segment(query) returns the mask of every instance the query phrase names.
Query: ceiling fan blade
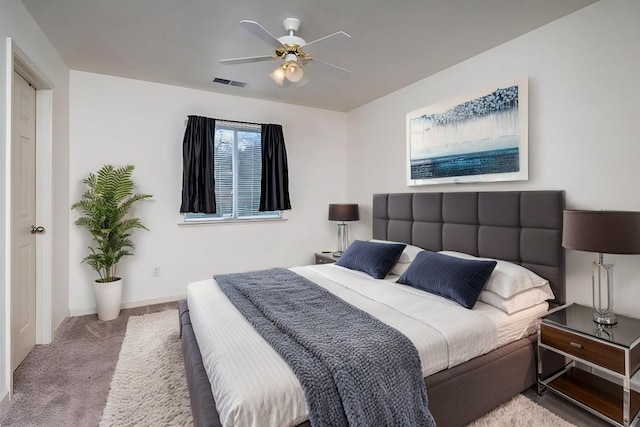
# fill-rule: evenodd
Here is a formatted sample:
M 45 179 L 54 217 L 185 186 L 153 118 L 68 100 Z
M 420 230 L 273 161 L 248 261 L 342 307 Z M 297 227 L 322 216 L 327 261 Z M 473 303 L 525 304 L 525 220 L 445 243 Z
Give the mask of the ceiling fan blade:
M 240 64 L 260 62 L 274 60 L 277 58 L 269 55 L 270 56 L 260 56 L 248 57 L 228 59 L 224 59 L 219 61 L 221 64 L 228 65 Z
M 284 45 L 274 36 L 258 23 L 254 21 L 247 20 L 243 20 L 239 23 L 244 28 L 270 45 L 275 48 L 280 48 Z
M 339 44 L 351 39 L 350 35 L 343 31 L 340 31 L 326 36 L 307 43 L 303 47 L 305 48 L 311 45 L 317 44 L 326 45 L 331 48 L 335 47 Z
M 343 80 L 347 80 L 351 78 L 353 74 L 351 71 L 346 69 L 318 59 L 316 58 L 310 58 L 310 63 L 313 64 L 315 63 L 317 65 L 310 65 L 314 68 L 321 69 L 335 77 Z

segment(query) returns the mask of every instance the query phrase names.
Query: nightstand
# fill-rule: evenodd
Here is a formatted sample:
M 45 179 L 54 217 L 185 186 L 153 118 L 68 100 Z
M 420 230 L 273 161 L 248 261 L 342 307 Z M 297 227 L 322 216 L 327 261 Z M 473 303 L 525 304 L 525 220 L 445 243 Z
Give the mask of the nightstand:
M 329 264 L 337 262 L 339 259 L 339 257 L 335 257 L 331 252 L 324 252 L 322 253 L 315 253 L 315 264 Z
M 640 408 L 640 394 L 630 389 L 630 378 L 640 369 L 640 320 L 624 316 L 618 316 L 618 323 L 612 326 L 600 326 L 593 321 L 593 308 L 575 304 L 558 309 L 543 317 L 538 332 L 538 392 L 542 393 L 545 389 L 549 390 L 571 401 L 614 425 L 629 426 L 634 422 Z M 549 350 L 567 358 L 569 362 L 562 371 L 543 379 L 543 350 Z M 596 373 L 604 374 L 613 380 L 604 379 Z

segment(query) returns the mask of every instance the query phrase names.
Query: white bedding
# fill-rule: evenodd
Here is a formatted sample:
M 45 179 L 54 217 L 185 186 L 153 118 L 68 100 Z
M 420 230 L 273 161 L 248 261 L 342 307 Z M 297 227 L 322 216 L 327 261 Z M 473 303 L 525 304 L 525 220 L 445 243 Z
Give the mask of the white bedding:
M 365 274 L 333 265 L 315 265 L 290 269 L 317 283 L 351 304 L 371 314 L 406 335 L 418 349 L 424 377 L 459 364 L 535 332 L 538 317 L 547 311 L 548 305 L 544 303 L 509 316 L 501 310 L 480 302 L 470 311 L 449 300 L 387 280 L 376 280 Z M 308 419 L 308 411 L 301 386 L 288 365 L 255 330 L 226 297 L 213 279 L 191 283 L 186 287 L 191 320 L 222 423 L 226 426 L 296 425 Z

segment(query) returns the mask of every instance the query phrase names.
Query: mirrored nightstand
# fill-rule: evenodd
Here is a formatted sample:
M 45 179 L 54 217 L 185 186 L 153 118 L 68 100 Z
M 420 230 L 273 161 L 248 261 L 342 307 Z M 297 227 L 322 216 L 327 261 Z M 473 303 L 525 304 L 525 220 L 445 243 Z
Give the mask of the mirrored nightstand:
M 630 378 L 640 369 L 640 320 L 622 315 L 618 316 L 618 323 L 611 326 L 602 326 L 593 321 L 593 308 L 572 303 L 543 317 L 538 333 L 538 390 L 540 394 L 547 389 L 569 400 L 615 425 L 628 426 L 632 424 L 640 409 L 640 393 L 630 389 Z M 546 349 L 566 357 L 569 361 L 565 368 L 547 378 L 543 378 L 543 361 L 542 352 Z M 612 381 L 602 377 L 608 376 Z M 606 374 L 600 377 L 597 373 Z
M 315 264 L 329 264 L 337 262 L 340 258 L 338 257 L 333 256 L 332 252 L 322 252 L 320 253 L 315 253 Z

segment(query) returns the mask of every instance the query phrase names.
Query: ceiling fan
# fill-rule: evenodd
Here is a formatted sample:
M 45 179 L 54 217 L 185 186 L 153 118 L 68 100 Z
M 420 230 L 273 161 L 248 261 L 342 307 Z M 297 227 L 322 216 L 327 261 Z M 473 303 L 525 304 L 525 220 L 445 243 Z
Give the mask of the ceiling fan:
M 346 32 L 339 31 L 308 43 L 303 39 L 295 35 L 300 26 L 300 20 L 293 18 L 286 18 L 283 22 L 287 35 L 276 38 L 257 22 L 248 20 L 239 21 L 241 26 L 275 48 L 275 54 L 269 55 L 248 57 L 219 60 L 221 64 L 229 65 L 250 63 L 274 60 L 282 60 L 281 64 L 269 75 L 279 86 L 284 87 L 292 85 L 301 86 L 310 80 L 304 76 L 306 67 L 313 62 L 313 68 L 322 69 L 335 77 L 345 80 L 351 78 L 352 72 L 346 69 L 311 56 L 304 48 L 314 45 L 341 42 L 352 38 Z

